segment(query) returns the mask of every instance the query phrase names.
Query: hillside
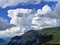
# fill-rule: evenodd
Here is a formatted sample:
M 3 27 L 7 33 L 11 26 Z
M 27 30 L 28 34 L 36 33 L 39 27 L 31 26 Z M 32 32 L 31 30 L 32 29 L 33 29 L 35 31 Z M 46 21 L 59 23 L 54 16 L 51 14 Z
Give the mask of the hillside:
M 1 45 L 6 42 L 4 39 L 0 38 L 0 45 Z
M 21 36 L 16 36 L 12 38 L 8 44 L 9 45 L 14 45 L 12 44 L 17 45 L 60 45 L 60 27 L 54 27 L 52 28 L 47 28 L 40 30 L 32 30 L 27 32 Z
M 36 31 L 40 34 L 38 35 L 48 35 L 52 34 L 53 35 L 53 39 L 47 42 L 47 43 L 54 44 L 60 44 L 60 26 L 58 27 L 48 28 Z
M 11 37 L 3 37 L 5 38 L 0 38 L 0 45 L 8 45 L 6 44 L 10 41 Z

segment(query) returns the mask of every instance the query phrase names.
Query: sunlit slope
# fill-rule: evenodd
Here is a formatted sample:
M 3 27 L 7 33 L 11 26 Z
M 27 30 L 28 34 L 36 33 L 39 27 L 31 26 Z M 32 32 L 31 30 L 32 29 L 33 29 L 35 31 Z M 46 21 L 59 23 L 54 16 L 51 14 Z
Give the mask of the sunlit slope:
M 58 27 L 48 28 L 36 31 L 41 35 L 42 34 L 43 35 L 47 35 L 52 34 L 53 35 L 53 39 L 52 40 L 47 42 L 48 43 L 59 44 L 60 44 L 60 26 Z

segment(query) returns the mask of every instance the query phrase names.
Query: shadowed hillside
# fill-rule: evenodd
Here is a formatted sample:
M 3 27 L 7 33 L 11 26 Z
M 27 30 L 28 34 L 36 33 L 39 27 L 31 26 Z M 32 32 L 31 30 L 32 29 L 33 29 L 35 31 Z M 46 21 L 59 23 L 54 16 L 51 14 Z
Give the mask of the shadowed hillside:
M 60 27 L 55 27 L 51 28 L 47 28 L 40 30 L 32 30 L 27 32 L 21 36 L 16 36 L 12 38 L 8 44 L 4 44 L 7 45 L 14 45 L 12 44 L 17 45 L 60 45 Z
M 52 34 L 48 35 L 43 34 L 45 35 L 41 35 L 36 31 L 32 30 L 25 33 L 25 34 L 21 36 L 17 36 L 13 37 L 9 43 L 7 44 L 10 45 L 14 45 L 12 44 L 17 45 L 41 45 L 43 43 L 47 43 L 45 42 L 49 41 L 53 39 L 53 35 Z

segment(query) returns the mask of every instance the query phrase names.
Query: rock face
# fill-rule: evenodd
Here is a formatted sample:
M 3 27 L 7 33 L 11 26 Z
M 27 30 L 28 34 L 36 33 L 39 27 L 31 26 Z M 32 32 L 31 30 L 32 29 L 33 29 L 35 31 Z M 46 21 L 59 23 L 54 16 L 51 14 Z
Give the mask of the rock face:
M 21 36 L 17 36 L 13 37 L 9 43 L 7 44 L 10 45 L 37 45 L 39 42 L 39 34 L 35 31 L 32 30 L 27 32 Z

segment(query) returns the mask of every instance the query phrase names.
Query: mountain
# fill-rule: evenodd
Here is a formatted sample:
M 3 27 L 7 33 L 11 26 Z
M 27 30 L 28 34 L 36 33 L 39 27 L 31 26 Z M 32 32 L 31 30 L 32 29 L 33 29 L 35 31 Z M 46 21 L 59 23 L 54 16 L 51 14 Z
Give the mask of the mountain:
M 17 36 L 13 37 L 7 45 L 14 45 L 12 44 L 17 45 L 60 45 L 60 27 L 54 27 L 50 28 L 46 28 L 41 30 L 31 30 L 27 32 L 21 36 Z
M 10 40 L 11 40 L 11 37 L 1 37 L 0 40 L 0 45 L 7 45 Z
M 32 45 L 33 44 L 34 45 L 39 43 L 39 34 L 35 31 L 32 30 L 27 32 L 21 36 L 17 36 L 13 37 L 9 43 L 7 44 L 10 45 L 14 45 L 12 44 L 17 45 Z
M 60 45 L 60 26 L 57 27 L 47 28 L 41 30 L 37 30 L 37 31 L 39 34 L 40 35 L 51 35 L 49 34 L 53 35 L 53 39 L 45 43 L 48 43 L 50 45 Z
M 0 39 L 0 44 L 4 42 L 5 42 L 5 40 L 1 38 Z
M 1 38 L 0 39 L 0 45 L 6 45 L 4 43 L 7 41 Z
M 52 35 L 44 35 L 46 36 L 40 35 L 38 34 L 37 31 L 32 30 L 27 32 L 21 36 L 17 36 L 13 37 L 9 43 L 7 44 L 10 45 L 14 45 L 12 44 L 17 45 L 39 45 L 43 42 L 45 42 L 51 40 L 53 38 Z

